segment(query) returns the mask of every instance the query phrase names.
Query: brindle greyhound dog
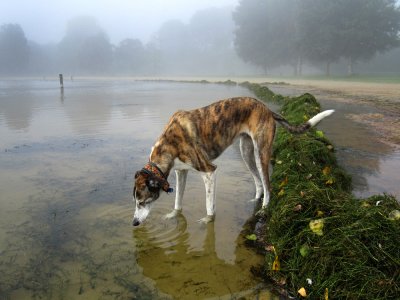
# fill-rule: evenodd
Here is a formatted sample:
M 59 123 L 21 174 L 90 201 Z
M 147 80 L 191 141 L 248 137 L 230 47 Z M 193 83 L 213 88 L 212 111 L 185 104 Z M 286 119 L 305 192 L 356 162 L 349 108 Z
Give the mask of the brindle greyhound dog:
M 240 148 L 243 160 L 254 178 L 256 189 L 255 200 L 263 198 L 262 207 L 266 207 L 270 197 L 269 164 L 276 125 L 276 121 L 291 133 L 302 133 L 314 126 L 324 118 L 332 114 L 335 110 L 329 110 L 319 113 L 302 125 L 294 126 L 290 124 L 281 116 L 271 111 L 261 102 L 255 99 L 246 97 L 239 97 L 220 101 L 205 107 L 189 111 L 179 111 L 173 114 L 161 135 L 152 149 L 148 163 L 140 171 L 136 172 L 133 193 L 134 200 L 136 205 L 133 221 L 134 226 L 141 224 L 146 218 L 154 201 L 158 199 L 161 191 L 172 192 L 167 179 L 173 167 L 176 173 L 176 194 L 174 210 L 165 217 L 171 218 L 177 215 L 182 209 L 182 201 L 188 170 L 197 170 L 201 175 L 204 181 L 206 190 L 206 206 L 207 216 L 199 221 L 207 223 L 214 219 L 215 209 L 216 166 L 211 162 L 238 138 L 240 138 Z

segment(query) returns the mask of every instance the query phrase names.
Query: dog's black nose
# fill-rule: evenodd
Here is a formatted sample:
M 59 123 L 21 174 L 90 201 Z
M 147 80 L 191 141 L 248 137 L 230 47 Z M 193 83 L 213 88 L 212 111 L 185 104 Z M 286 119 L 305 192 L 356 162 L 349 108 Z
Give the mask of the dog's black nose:
M 133 219 L 132 224 L 134 226 L 138 226 L 140 224 L 139 220 L 135 219 Z

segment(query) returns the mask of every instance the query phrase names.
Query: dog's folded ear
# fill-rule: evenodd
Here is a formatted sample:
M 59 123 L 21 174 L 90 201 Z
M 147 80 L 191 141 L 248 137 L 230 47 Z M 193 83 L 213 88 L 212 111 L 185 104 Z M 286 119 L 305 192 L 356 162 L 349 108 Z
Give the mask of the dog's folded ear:
M 137 171 L 135 174 L 135 178 L 134 176 L 135 180 L 140 174 L 140 171 Z

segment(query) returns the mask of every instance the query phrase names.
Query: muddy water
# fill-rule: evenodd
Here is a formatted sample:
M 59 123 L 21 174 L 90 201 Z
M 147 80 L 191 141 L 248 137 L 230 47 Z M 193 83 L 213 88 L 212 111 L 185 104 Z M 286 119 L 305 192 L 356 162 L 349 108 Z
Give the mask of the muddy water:
M 244 246 L 243 231 L 254 210 L 254 204 L 248 201 L 253 195 L 253 183 L 241 160 L 237 145 L 231 148 L 215 163 L 219 166 L 216 222 L 203 227 L 195 221 L 205 216 L 204 187 L 198 174 L 189 174 L 183 214 L 175 220 L 164 221 L 163 216 L 173 208 L 173 195 L 164 195 L 157 202 L 148 220 L 139 228 L 131 228 L 133 208 L 131 201 L 133 175 L 146 161 L 152 146 L 172 112 L 206 105 L 215 100 L 238 95 L 250 95 L 246 89 L 214 85 L 134 82 L 130 81 L 67 81 L 63 92 L 56 81 L 16 81 L 0 81 L 0 299 L 162 299 L 166 298 L 185 299 L 252 297 L 261 281 L 251 275 L 251 267 L 262 263 L 263 258 Z M 275 298 L 264 293 L 264 297 Z
M 312 91 L 313 94 L 321 104 L 322 109 L 335 109 L 336 111 L 333 115 L 323 121 L 318 127 L 324 131 L 329 139 L 333 142 L 336 148 L 337 156 L 339 162 L 346 170 L 351 175 L 353 180 L 354 194 L 359 197 L 366 197 L 380 193 L 385 193 L 393 195 L 400 199 L 400 147 L 383 142 L 374 129 L 364 124 L 355 122 L 351 116 L 378 113 L 386 114 L 379 107 L 368 105 L 368 103 L 363 104 L 358 101 L 352 104 L 352 99 L 348 97 L 344 99 L 331 93 L 327 93 L 322 91 Z M 307 89 L 300 87 L 281 85 L 270 85 L 269 88 L 275 92 L 287 96 L 298 96 L 306 92 Z M 400 115 L 396 117 L 400 119 Z

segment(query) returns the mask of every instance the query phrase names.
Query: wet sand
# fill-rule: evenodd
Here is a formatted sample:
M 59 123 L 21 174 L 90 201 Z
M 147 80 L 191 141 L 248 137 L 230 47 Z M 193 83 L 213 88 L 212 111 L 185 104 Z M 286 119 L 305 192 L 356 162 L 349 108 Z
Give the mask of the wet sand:
M 355 121 L 363 124 L 369 127 L 379 135 L 380 140 L 395 145 L 400 146 L 400 84 L 390 83 L 377 83 L 357 82 L 304 80 L 288 80 L 288 85 L 299 93 L 303 93 L 307 92 L 313 94 L 317 99 L 321 98 L 325 100 L 360 105 L 374 108 L 376 113 L 350 114 L 347 116 Z

